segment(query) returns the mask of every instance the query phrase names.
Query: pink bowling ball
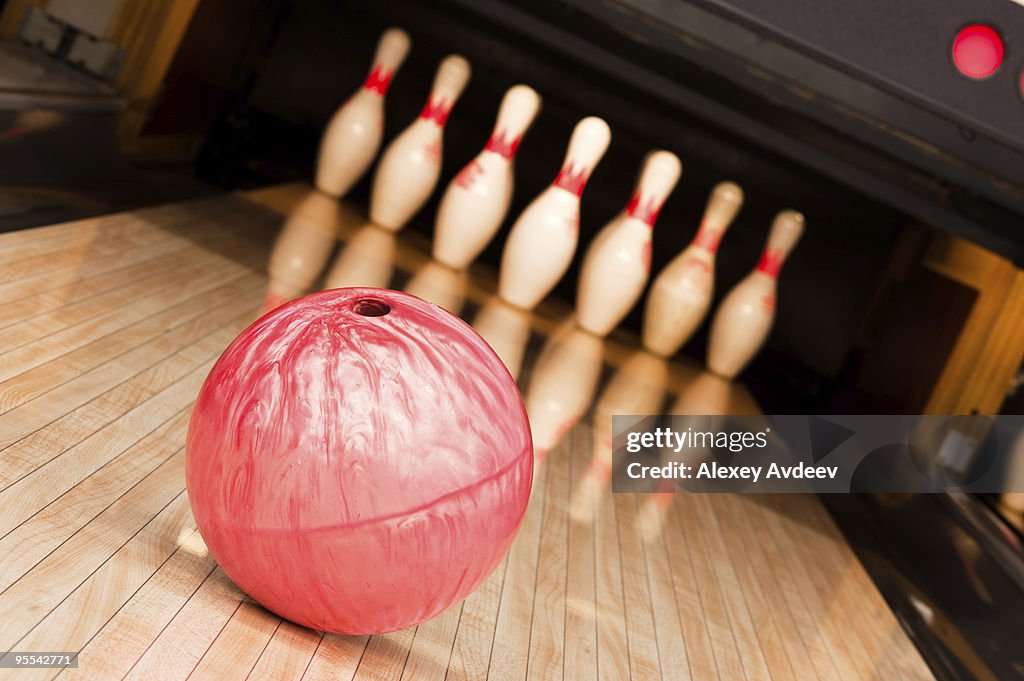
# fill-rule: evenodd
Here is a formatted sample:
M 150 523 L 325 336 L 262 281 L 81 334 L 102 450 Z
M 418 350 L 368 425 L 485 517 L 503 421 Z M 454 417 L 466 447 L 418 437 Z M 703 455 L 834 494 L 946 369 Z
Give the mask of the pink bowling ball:
M 389 290 L 350 287 L 313 294 L 277 308 L 251 325 L 223 352 L 200 390 L 189 425 L 186 452 L 186 483 L 195 520 L 213 557 L 240 588 L 268 609 L 292 621 L 319 630 L 348 634 L 376 634 L 422 623 L 465 598 L 494 570 L 513 540 L 526 509 L 532 481 L 533 453 L 529 424 L 518 389 L 501 360 L 477 333 L 457 317 L 419 298 Z

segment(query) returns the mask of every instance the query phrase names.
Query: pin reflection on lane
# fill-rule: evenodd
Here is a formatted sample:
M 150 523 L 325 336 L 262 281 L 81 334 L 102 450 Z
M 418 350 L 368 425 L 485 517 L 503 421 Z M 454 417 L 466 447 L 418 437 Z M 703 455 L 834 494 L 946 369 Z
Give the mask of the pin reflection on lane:
M 525 402 L 530 419 L 535 451 L 535 461 L 538 467 L 587 411 L 593 400 L 603 365 L 604 341 L 576 326 L 574 319 L 569 319 L 560 326 L 543 346 L 532 371 Z
M 267 294 L 261 314 L 306 293 L 321 274 L 333 250 L 343 222 L 343 209 L 335 199 L 318 191 L 309 191 L 295 206 L 286 219 L 271 252 L 268 269 L 269 279 Z
M 528 312 L 504 302 L 496 296 L 492 296 L 477 313 L 471 324 L 495 351 L 502 360 L 514 379 L 518 380 L 526 347 L 530 337 L 532 315 Z M 537 445 L 534 439 L 535 457 Z
M 440 306 L 455 315 L 459 315 L 465 302 L 468 286 L 468 273 L 464 270 L 455 270 L 433 260 L 429 260 L 420 267 L 406 285 L 405 292 L 416 296 Z
M 700 431 L 717 430 L 719 422 L 727 416 L 735 414 L 754 415 L 761 413 L 744 387 L 708 371 L 701 371 L 687 364 L 672 366 L 683 373 L 673 377 L 673 385 L 677 387 L 677 394 L 667 413 L 673 416 L 673 427 L 680 431 L 690 427 Z M 662 479 L 656 492 L 646 495 L 640 506 L 639 515 L 640 531 L 645 541 L 652 542 L 660 538 L 665 517 L 675 500 L 675 482 Z M 660 452 L 661 465 L 667 465 L 673 462 L 696 465 L 711 458 L 712 452 L 708 446 L 703 449 L 687 448 L 685 456 L 667 447 Z
M 593 414 L 593 446 L 590 467 L 573 490 L 570 501 L 570 514 L 574 521 L 582 523 L 591 523 L 593 511 L 603 500 L 611 479 L 613 442 L 612 415 L 641 415 L 658 414 L 664 401 L 669 375 L 669 366 L 666 360 L 642 350 L 635 350 L 619 368 L 612 377 L 598 399 Z
M 342 247 L 324 281 L 324 289 L 347 287 L 365 287 L 386 288 L 391 280 L 396 254 L 396 237 L 394 233 L 369 222 L 359 228 Z

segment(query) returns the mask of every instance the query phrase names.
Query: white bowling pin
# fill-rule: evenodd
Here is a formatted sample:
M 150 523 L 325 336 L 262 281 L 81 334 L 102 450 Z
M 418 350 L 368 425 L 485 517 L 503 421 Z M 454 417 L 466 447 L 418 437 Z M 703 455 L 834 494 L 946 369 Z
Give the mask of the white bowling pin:
M 379 41 L 371 70 L 361 89 L 344 103 L 333 116 L 326 129 L 320 145 L 315 182 L 318 189 L 335 198 L 343 196 L 368 169 L 380 145 L 384 121 L 383 100 L 394 76 L 408 53 L 411 40 L 402 29 L 392 28 L 383 33 Z
M 732 289 L 719 306 L 712 324 L 708 353 L 708 367 L 714 372 L 727 378 L 734 378 L 754 356 L 767 338 L 775 316 L 777 284 L 777 277 L 785 260 L 804 232 L 804 216 L 796 211 L 787 210 L 778 214 L 773 223 L 767 243 L 756 269 Z
M 502 100 L 493 133 L 484 150 L 475 158 L 454 178 L 445 191 L 438 209 L 433 246 L 434 258 L 454 268 L 465 268 L 474 260 L 493 238 L 504 220 L 513 194 L 514 176 L 512 160 L 522 138 L 537 114 L 541 99 L 534 90 L 524 85 L 517 85 L 510 89 Z
M 470 64 L 463 58 L 454 54 L 443 60 L 438 69 L 429 98 L 420 116 L 391 142 L 385 150 L 376 169 L 371 191 L 370 216 L 372 221 L 383 227 L 394 230 L 402 228 L 422 207 L 433 191 L 439 178 L 443 154 L 443 130 L 451 110 L 460 96 L 470 76 Z
M 632 197 L 623 216 L 618 217 L 601 230 L 587 251 L 580 274 L 577 295 L 577 313 L 580 326 L 587 331 L 602 336 L 606 335 L 622 320 L 639 298 L 649 277 L 651 254 L 651 239 L 653 227 L 665 200 L 677 183 L 682 171 L 681 163 L 676 155 L 667 151 L 656 151 L 647 156 Z
M 603 365 L 604 341 L 578 328 L 572 319 L 551 336 L 543 347 L 532 370 L 525 403 L 529 417 L 535 450 L 535 459 L 540 463 L 548 454 L 578 422 L 592 402 Z
M 262 311 L 266 312 L 305 293 L 319 277 L 335 246 L 339 231 L 341 206 L 332 198 L 316 191 L 309 191 L 288 215 L 272 249 L 268 267 L 269 282 L 266 299 Z
M 440 306 L 453 314 L 458 315 L 464 305 L 468 286 L 468 276 L 465 271 L 455 270 L 433 260 L 429 260 L 420 267 L 406 285 L 404 291 Z
M 530 336 L 532 314 L 529 312 L 510 305 L 494 295 L 478 312 L 470 324 L 487 342 L 503 362 L 513 378 L 518 379 L 526 346 Z
M 396 235 L 369 222 L 360 228 L 343 245 L 323 282 L 326 289 L 345 287 L 365 287 L 386 288 L 391 280 L 396 253 Z
M 732 182 L 722 182 L 715 186 L 709 198 L 698 233 L 690 245 L 672 260 L 656 277 L 646 302 L 643 329 L 643 344 L 651 351 L 664 356 L 672 356 L 689 339 L 703 321 L 713 296 L 715 256 L 720 241 L 741 207 L 744 197 L 742 189 Z
M 604 121 L 596 117 L 588 117 L 579 122 L 573 131 L 564 163 L 552 186 L 540 194 L 521 214 L 512 228 L 504 248 L 499 277 L 499 295 L 509 303 L 531 310 L 549 293 L 563 276 L 571 263 L 578 241 L 580 199 L 587 180 L 607 149 L 610 139 L 610 130 Z

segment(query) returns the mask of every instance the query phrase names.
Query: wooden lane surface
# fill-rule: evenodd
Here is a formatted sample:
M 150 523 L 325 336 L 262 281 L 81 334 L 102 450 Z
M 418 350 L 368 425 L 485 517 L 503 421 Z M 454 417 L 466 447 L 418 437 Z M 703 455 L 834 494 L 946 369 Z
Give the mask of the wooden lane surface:
M 2 678 L 31 679 L 559 679 L 800 680 L 933 678 L 823 508 L 813 497 L 736 495 L 612 495 L 607 487 L 608 413 L 672 404 L 750 412 L 757 409 L 745 390 L 700 377 L 695 367 L 645 357 L 625 335 L 605 341 L 596 389 L 576 400 L 591 407 L 571 417 L 541 466 L 522 528 L 509 554 L 485 583 L 464 602 L 419 627 L 372 638 L 326 635 L 285 622 L 247 599 L 212 561 L 191 518 L 183 478 L 183 444 L 192 400 L 216 356 L 254 317 L 264 294 L 266 258 L 283 215 L 307 189 L 289 185 L 244 195 L 231 195 L 0 236 L 0 502 L 0 650 L 81 651 L 77 670 L 0 670 Z M 528 319 L 529 334 L 513 333 L 523 358 L 519 381 L 525 391 L 537 377 L 533 364 L 567 316 L 566 308 L 550 302 Z M 403 234 L 387 266 L 394 287 L 404 287 L 427 263 L 424 238 Z M 493 294 L 494 272 L 481 268 L 443 297 L 470 319 Z M 334 228 L 342 242 L 359 227 L 359 216 L 347 212 Z M 380 254 L 350 251 L 347 259 L 364 267 Z

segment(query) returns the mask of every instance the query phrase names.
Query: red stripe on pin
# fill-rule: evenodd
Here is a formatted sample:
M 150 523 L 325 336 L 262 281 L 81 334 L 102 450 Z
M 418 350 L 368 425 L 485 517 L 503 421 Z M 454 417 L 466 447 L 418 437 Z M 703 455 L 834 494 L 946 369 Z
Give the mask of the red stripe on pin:
M 433 121 L 439 126 L 444 126 L 447 120 L 453 104 L 444 99 L 435 102 L 432 96 L 428 101 L 420 115 L 420 118 Z
M 363 84 L 363 88 L 381 95 L 385 94 L 390 86 L 394 72 L 383 71 L 379 66 L 375 66 Z
M 762 254 L 756 270 L 776 279 L 782 267 L 784 259 L 782 254 L 779 251 L 765 250 Z
M 641 220 L 648 225 L 653 228 L 658 217 L 662 206 L 656 202 L 653 198 L 645 202 L 642 201 L 642 197 L 640 193 L 635 193 L 627 206 L 627 214 L 631 217 Z
M 507 159 L 512 159 L 520 143 L 522 136 L 507 139 L 505 130 L 501 130 L 496 132 L 489 140 L 484 150 L 495 153 Z
M 573 164 L 571 162 L 561 169 L 554 183 L 554 186 L 570 192 L 577 196 L 581 196 L 587 181 L 587 176 L 585 167 L 575 171 Z
M 693 244 L 713 254 L 717 252 L 723 233 L 722 231 L 713 229 L 706 223 L 702 223 L 697 235 L 694 239 Z

